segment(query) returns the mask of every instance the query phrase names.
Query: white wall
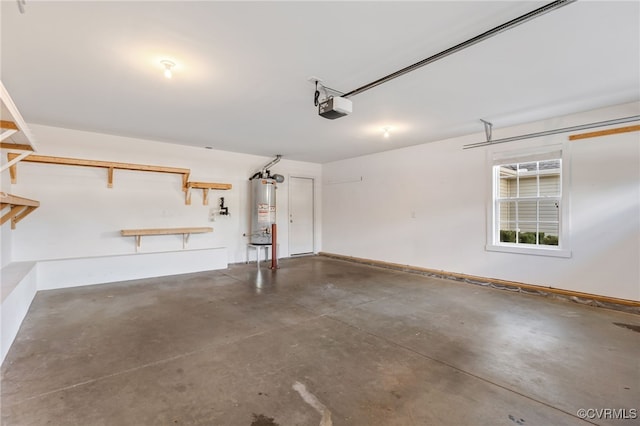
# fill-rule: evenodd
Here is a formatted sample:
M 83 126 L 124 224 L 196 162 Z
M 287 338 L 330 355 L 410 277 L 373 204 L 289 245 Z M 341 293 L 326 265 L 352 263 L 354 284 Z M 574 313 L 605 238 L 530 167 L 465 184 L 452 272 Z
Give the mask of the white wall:
M 462 149 L 463 145 L 485 140 L 483 133 L 330 163 L 323 165 L 323 251 L 332 253 L 460 273 L 520 282 L 633 300 L 640 299 L 640 134 L 636 132 L 568 142 L 568 134 L 563 134 L 498 145 L 490 148 Z M 570 183 L 570 229 L 572 258 L 562 258 L 486 251 L 487 206 L 491 189 L 489 157 L 492 151 L 521 149 L 562 143 L 570 161 L 566 170 Z M 505 129 L 494 129 L 493 139 L 640 114 L 640 104 L 634 103 Z
M 133 255 L 102 256 L 85 258 L 46 260 L 37 262 L 37 290 L 46 290 L 130 280 L 214 270 L 227 268 L 227 257 L 225 248 L 211 249 L 186 250 L 152 253 L 140 253 Z
M 31 124 L 30 128 L 39 141 L 37 154 L 56 156 L 189 168 L 191 172 L 190 181 L 212 181 L 232 184 L 234 189 L 227 191 L 210 191 L 209 206 L 202 206 L 202 190 L 193 190 L 191 205 L 185 205 L 180 175 L 115 170 L 113 188 L 107 188 L 107 170 L 98 168 L 54 165 L 22 162 L 18 166 L 18 179 L 10 192 L 41 201 L 41 206 L 21 222 L 12 233 L 11 258 L 16 261 L 134 254 L 134 237 L 120 237 L 120 229 L 140 228 L 213 226 L 214 233 L 191 235 L 188 249 L 227 247 L 228 263 L 244 261 L 246 239 L 241 235 L 248 231 L 248 177 L 273 158 L 204 149 L 151 141 Z M 277 195 L 280 256 L 288 256 L 287 229 L 288 181 L 279 185 Z M 284 159 L 271 170 L 284 175 L 297 174 L 315 177 L 320 195 L 321 165 Z M 142 237 L 141 253 L 182 250 L 182 237 L 178 235 Z M 218 216 L 215 222 L 208 222 L 210 209 L 216 209 L 221 195 L 229 207 L 230 217 Z M 317 209 L 320 214 L 320 199 L 318 195 Z
M 2 290 L 0 310 L 0 363 L 2 363 L 18 332 L 23 320 L 26 315 L 37 290 L 37 268 L 34 262 L 23 262 L 21 263 L 15 263 L 2 269 L 1 273 L 2 279 Z

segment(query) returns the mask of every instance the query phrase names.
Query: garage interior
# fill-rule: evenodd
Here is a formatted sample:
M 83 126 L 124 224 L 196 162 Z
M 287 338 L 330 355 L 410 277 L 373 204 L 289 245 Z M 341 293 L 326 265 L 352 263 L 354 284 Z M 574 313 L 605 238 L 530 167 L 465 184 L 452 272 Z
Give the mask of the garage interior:
M 0 417 L 3 425 L 536 425 L 640 425 L 640 1 L 470 2 L 72 2 L 19 0 L 0 2 L 2 268 Z

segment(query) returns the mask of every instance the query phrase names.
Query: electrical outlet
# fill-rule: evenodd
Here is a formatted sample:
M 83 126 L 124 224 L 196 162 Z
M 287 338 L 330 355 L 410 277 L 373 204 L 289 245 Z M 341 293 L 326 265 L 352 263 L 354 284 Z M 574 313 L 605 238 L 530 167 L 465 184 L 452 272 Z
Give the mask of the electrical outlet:
M 216 220 L 216 210 L 214 209 L 210 209 L 209 214 L 209 221 L 211 222 L 215 222 Z

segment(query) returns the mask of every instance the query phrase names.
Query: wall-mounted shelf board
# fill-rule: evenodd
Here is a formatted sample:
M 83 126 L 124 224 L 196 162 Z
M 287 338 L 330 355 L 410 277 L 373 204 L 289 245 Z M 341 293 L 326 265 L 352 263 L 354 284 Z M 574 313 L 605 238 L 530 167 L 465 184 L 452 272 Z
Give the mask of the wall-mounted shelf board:
M 632 125 L 634 126 L 629 126 L 604 130 L 585 133 L 572 135 L 568 136 L 571 141 L 584 139 L 605 136 L 615 134 L 625 133 L 632 132 L 640 131 L 640 125 Z
M 202 189 L 203 193 L 203 205 L 208 205 L 208 195 L 210 190 L 230 190 L 233 185 L 226 183 L 204 182 L 189 182 L 190 169 L 172 167 L 105 161 L 38 155 L 33 154 L 26 157 L 10 151 L 7 155 L 9 161 L 8 165 L 12 184 L 17 183 L 17 162 L 21 160 L 26 162 L 75 166 L 103 168 L 107 170 L 107 184 L 108 188 L 113 188 L 114 172 L 116 169 L 177 174 L 182 175 L 182 189 L 185 193 L 185 204 L 191 205 L 191 189 Z
M 107 183 L 109 188 L 113 188 L 113 173 L 115 169 L 143 171 L 146 172 L 155 172 L 177 174 L 182 175 L 182 189 L 186 192 L 188 179 L 191 169 L 160 166 L 105 161 L 58 157 L 38 155 L 31 155 L 21 161 L 30 162 L 52 164 L 103 168 L 108 170 L 108 181 Z M 17 181 L 17 165 L 15 164 L 10 167 L 11 181 L 14 185 Z M 18 154 L 9 153 L 7 158 L 11 161 Z
M 186 191 L 185 196 L 185 204 L 190 205 L 191 203 L 191 189 L 203 189 L 203 205 L 208 205 L 208 198 L 209 190 L 228 190 L 232 189 L 232 185 L 225 183 L 201 182 L 188 182 Z
M 8 212 L 2 214 L 0 221 L 0 225 L 4 224 L 6 221 L 11 220 L 11 228 L 15 229 L 17 223 L 23 219 L 40 205 L 38 201 L 25 198 L 2 192 L 0 192 L 0 210 L 4 210 L 5 208 L 9 208 Z
M 139 229 L 125 229 L 121 230 L 121 236 L 134 236 L 136 240 L 136 253 L 141 246 L 141 236 L 160 235 L 183 235 L 183 249 L 186 248 L 190 234 L 199 233 L 204 233 L 213 232 L 213 228 L 209 227 L 186 227 L 184 228 L 161 228 Z

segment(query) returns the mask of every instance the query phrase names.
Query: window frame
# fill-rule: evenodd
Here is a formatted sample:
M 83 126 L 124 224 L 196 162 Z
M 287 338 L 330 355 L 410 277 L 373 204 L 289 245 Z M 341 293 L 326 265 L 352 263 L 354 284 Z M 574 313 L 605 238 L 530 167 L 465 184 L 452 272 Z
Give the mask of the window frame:
M 487 236 L 485 249 L 488 251 L 569 258 L 572 254 L 570 248 L 570 220 L 569 209 L 570 205 L 569 176 L 570 165 L 566 153 L 566 149 L 559 145 L 548 146 L 512 151 L 487 151 L 489 178 L 487 209 Z M 540 196 L 539 185 L 539 170 L 535 173 L 537 182 L 537 195 L 533 197 L 521 197 L 509 198 L 515 202 L 532 201 L 538 203 L 542 200 L 557 200 L 559 204 L 558 225 L 558 245 L 549 245 L 500 242 L 500 228 L 499 224 L 500 214 L 500 202 L 504 203 L 506 199 L 500 197 L 500 179 L 498 166 L 519 163 L 526 163 L 556 159 L 561 160 L 560 175 L 560 196 Z M 539 230 L 539 204 L 536 208 L 536 230 Z

